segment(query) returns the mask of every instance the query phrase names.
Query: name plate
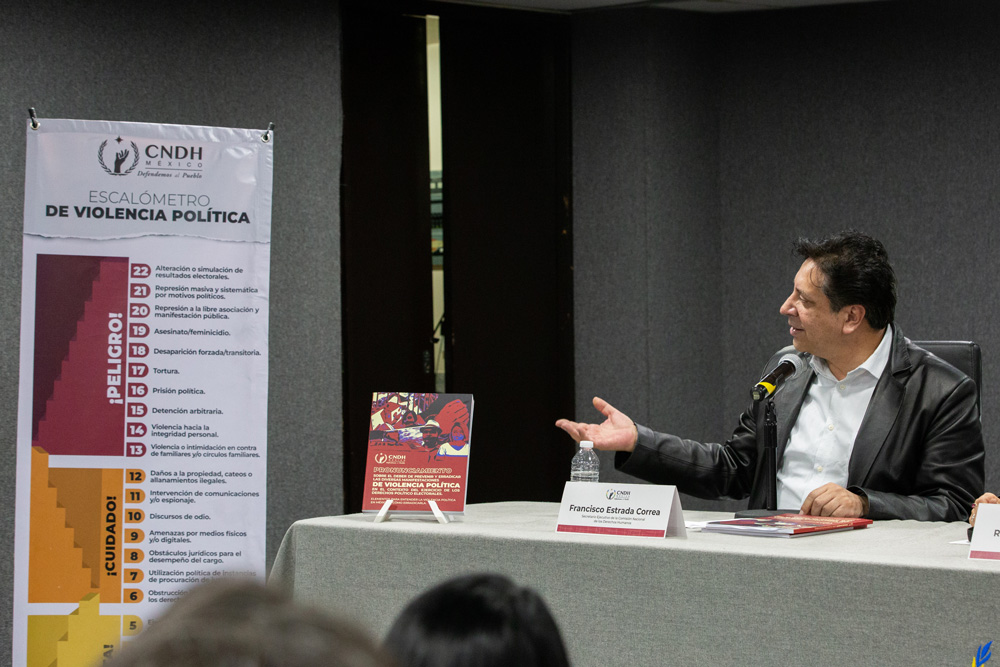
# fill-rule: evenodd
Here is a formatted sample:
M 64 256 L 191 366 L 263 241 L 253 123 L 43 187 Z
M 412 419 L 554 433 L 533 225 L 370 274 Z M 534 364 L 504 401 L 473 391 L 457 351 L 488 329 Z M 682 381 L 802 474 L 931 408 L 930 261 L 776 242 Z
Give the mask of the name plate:
M 975 525 L 970 543 L 969 559 L 977 559 L 1000 560 L 1000 505 L 994 504 L 980 503 L 978 507 Z
M 564 489 L 558 518 L 556 532 L 563 532 L 634 536 L 663 538 L 667 536 L 686 538 L 686 532 L 679 495 L 674 486 L 580 482 L 566 482 Z

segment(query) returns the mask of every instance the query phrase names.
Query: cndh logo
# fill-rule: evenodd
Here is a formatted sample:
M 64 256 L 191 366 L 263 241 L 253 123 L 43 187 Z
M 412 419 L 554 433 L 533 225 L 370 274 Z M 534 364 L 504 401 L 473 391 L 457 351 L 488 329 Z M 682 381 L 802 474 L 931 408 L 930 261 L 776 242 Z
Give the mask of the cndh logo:
M 606 498 L 610 500 L 614 500 L 625 501 L 629 500 L 630 495 L 630 491 L 626 490 L 622 490 L 608 489 L 606 492 Z
M 131 152 L 126 147 L 122 148 L 121 145 L 124 140 L 119 136 L 115 140 L 119 145 L 119 149 L 115 152 L 113 169 L 108 167 L 104 158 L 104 152 L 109 140 L 105 140 L 99 147 L 98 156 L 99 163 L 104 170 L 109 174 L 113 176 L 123 176 L 129 174 L 135 169 L 139 162 L 139 151 L 138 147 L 134 141 L 130 142 Z M 132 163 L 127 169 L 123 170 L 123 166 L 127 161 L 132 156 Z
M 992 640 L 984 645 L 981 645 L 978 649 L 975 657 L 972 663 L 972 667 L 981 667 L 991 658 L 991 648 Z
M 406 454 L 393 454 L 377 453 L 374 457 L 374 461 L 378 464 L 406 464 Z

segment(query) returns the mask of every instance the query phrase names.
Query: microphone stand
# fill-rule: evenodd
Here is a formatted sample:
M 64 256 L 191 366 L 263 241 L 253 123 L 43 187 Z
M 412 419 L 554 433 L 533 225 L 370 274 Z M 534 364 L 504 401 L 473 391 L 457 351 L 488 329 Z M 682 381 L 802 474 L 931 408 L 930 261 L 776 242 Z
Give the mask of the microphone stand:
M 776 490 L 777 482 L 776 478 L 777 470 L 776 458 L 777 454 L 777 418 L 772 396 L 768 395 L 764 401 L 764 418 L 762 427 L 757 430 L 758 441 L 763 445 L 765 497 L 766 508 L 741 510 L 735 513 L 735 518 L 755 518 L 771 516 L 786 513 L 797 513 L 797 510 L 777 510 L 777 503 Z M 754 391 L 754 412 L 759 415 L 759 406 L 763 397 Z
M 773 400 L 769 396 L 766 401 L 764 427 L 761 436 L 763 440 L 763 453 L 765 458 L 764 463 L 767 477 L 766 482 L 766 511 L 777 511 L 776 484 L 777 418 Z

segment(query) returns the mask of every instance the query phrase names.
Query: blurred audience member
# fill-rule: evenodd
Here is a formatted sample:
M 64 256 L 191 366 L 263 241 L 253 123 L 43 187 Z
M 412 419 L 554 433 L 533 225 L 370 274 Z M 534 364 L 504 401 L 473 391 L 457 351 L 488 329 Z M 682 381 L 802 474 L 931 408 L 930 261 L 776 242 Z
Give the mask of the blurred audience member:
M 389 667 L 394 664 L 366 633 L 323 612 L 298 603 L 282 591 L 250 581 L 215 580 L 194 588 L 176 601 L 159 620 L 153 621 L 137 638 L 127 643 L 116 658 L 106 663 L 107 667 Z
M 518 586 L 506 577 L 487 574 L 472 574 L 451 579 L 428 590 L 410 602 L 395 620 L 386 637 L 384 645 L 402 667 L 568 667 L 569 663 L 559 629 L 542 598 L 534 590 Z

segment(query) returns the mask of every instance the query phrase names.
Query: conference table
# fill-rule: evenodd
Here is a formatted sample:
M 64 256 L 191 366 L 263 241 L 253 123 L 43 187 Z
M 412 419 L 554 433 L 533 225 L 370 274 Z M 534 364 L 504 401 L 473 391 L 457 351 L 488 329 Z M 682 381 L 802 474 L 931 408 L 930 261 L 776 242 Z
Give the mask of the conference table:
M 296 598 L 350 618 L 381 638 L 402 606 L 425 589 L 457 574 L 488 571 L 505 574 L 520 584 L 536 589 L 550 605 L 575 667 L 630 665 L 970 665 L 979 647 L 1000 638 L 1000 561 L 968 560 L 969 545 L 951 543 L 966 538 L 967 523 L 877 521 L 866 529 L 789 538 L 704 533 L 689 528 L 686 538 L 629 537 L 555 532 L 558 503 L 503 502 L 467 505 L 465 515 L 443 526 L 430 517 L 395 517 L 377 524 L 372 513 L 298 520 L 288 529 L 271 570 L 271 579 L 291 588 Z M 685 511 L 686 524 L 733 517 L 728 513 Z

